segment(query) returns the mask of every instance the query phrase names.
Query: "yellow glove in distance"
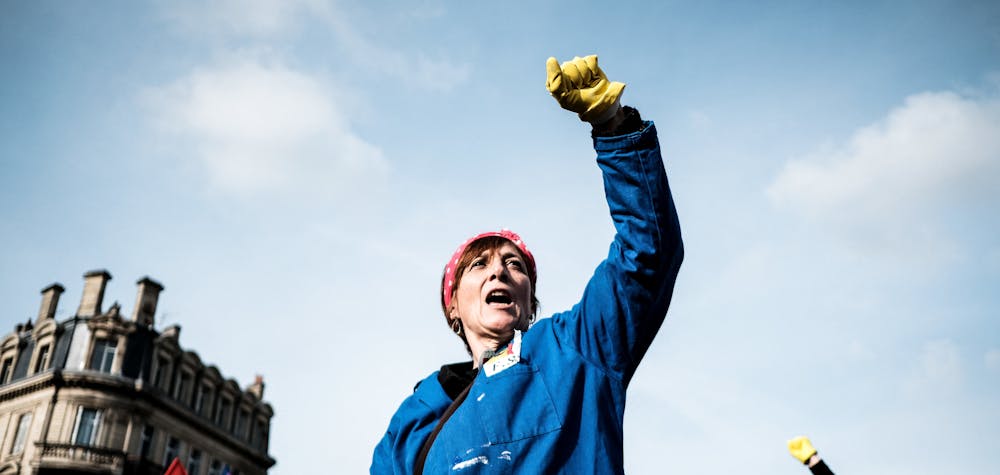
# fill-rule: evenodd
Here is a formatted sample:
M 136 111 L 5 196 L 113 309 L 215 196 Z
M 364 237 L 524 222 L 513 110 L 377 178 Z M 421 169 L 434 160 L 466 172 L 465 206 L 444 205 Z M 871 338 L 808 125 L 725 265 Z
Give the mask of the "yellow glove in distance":
M 798 436 L 787 442 L 789 451 L 790 451 L 791 455 L 803 463 L 807 463 L 811 456 L 817 453 L 816 449 L 812 445 L 809 439 L 805 436 Z
M 597 55 L 591 55 L 584 58 L 577 57 L 560 65 L 554 57 L 550 57 L 546 62 L 547 76 L 546 87 L 562 108 L 578 113 L 581 120 L 595 124 L 600 124 L 614 117 L 620 107 L 619 100 L 625 86 L 625 83 L 609 81 L 598 65 Z

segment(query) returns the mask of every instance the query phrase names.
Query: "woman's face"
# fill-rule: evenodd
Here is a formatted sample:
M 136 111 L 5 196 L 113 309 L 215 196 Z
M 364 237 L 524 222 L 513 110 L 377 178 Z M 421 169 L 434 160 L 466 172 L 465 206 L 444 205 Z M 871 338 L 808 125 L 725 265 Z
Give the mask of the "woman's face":
M 498 248 L 483 251 L 480 255 L 474 257 L 465 269 L 458 284 L 453 301 L 455 316 L 460 318 L 467 336 L 496 337 L 508 336 L 516 329 L 526 329 L 531 315 L 531 284 L 527 269 L 527 265 L 518 248 L 509 241 Z

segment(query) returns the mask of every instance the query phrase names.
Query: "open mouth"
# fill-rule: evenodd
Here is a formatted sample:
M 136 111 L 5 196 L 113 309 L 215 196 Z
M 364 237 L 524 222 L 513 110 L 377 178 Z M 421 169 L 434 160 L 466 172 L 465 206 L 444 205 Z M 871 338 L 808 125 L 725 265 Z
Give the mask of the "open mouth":
M 485 300 L 487 304 L 493 304 L 508 305 L 512 303 L 513 301 L 510 295 L 507 291 L 501 290 L 495 290 L 490 292 L 487 296 Z

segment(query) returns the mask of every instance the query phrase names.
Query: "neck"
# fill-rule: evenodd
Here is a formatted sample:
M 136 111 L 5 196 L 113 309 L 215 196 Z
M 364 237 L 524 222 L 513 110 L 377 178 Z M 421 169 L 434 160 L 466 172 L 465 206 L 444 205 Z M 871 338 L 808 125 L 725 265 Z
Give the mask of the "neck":
M 470 349 L 473 355 L 479 355 L 473 357 L 473 367 L 478 368 L 485 357 L 489 356 L 499 348 L 511 341 L 513 337 L 513 331 L 510 335 L 502 336 L 479 336 L 473 337 L 470 335 L 468 339 Z

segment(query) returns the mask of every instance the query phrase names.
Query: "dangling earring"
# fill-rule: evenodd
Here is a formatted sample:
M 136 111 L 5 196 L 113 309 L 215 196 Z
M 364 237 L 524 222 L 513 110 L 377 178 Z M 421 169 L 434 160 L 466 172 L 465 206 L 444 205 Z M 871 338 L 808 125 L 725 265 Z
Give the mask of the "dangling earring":
M 462 327 L 461 320 L 457 318 L 454 318 L 451 322 L 451 328 L 454 333 L 459 336 L 461 336 L 463 328 Z

